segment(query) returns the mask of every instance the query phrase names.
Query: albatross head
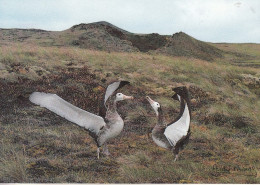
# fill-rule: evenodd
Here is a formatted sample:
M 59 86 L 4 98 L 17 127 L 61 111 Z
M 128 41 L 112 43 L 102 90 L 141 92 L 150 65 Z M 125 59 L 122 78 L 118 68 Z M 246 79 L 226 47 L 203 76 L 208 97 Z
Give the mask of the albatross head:
M 171 97 L 174 99 L 178 101 L 181 101 L 181 98 L 183 98 L 187 101 L 188 98 L 189 100 L 189 95 L 187 87 L 183 86 L 179 87 L 178 87 L 171 89 L 176 93 Z
M 117 92 L 115 101 L 120 101 L 130 99 L 134 99 L 133 96 L 127 96 L 122 93 L 118 93 Z
M 148 96 L 146 96 L 146 98 L 154 110 L 157 116 L 159 115 L 158 109 L 159 111 L 160 108 L 160 104 L 157 102 L 153 100 Z

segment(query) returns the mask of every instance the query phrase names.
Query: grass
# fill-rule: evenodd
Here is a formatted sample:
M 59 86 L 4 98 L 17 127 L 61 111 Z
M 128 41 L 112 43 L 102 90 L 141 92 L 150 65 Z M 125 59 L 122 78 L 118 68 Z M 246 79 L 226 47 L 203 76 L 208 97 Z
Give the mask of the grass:
M 0 139 L 0 182 L 46 183 L 50 182 L 63 183 L 69 182 L 88 183 L 259 183 L 259 153 L 259 121 L 260 103 L 257 83 L 251 84 L 251 78 L 259 78 L 259 69 L 254 66 L 236 66 L 228 53 L 224 58 L 209 62 L 197 59 L 182 57 L 170 57 L 162 55 L 137 53 L 122 53 L 97 51 L 66 47 L 44 47 L 28 44 L 9 43 L 0 47 L 0 129 L 2 137 Z M 108 144 L 113 157 L 109 158 L 102 156 L 100 160 L 96 160 L 96 150 L 94 142 L 85 131 L 45 109 L 32 105 L 28 100 L 29 94 L 35 90 L 56 93 L 65 99 L 82 108 L 94 113 L 98 112 L 97 104 L 107 83 L 114 79 L 122 79 L 129 80 L 132 85 L 122 89 L 123 93 L 135 96 L 135 100 L 120 104 L 119 111 L 125 121 L 125 127 L 123 133 Z M 192 134 L 190 142 L 181 153 L 179 161 L 173 163 L 173 156 L 171 152 L 160 148 L 153 143 L 149 133 L 156 123 L 155 114 L 144 98 L 147 94 L 161 104 L 167 121 L 171 120 L 178 114 L 179 104 L 171 99 L 172 87 L 186 85 L 190 90 L 192 101 L 192 122 L 191 126 Z M 259 62 L 258 53 L 260 47 L 253 45 L 217 44 L 219 48 L 234 52 L 246 54 L 254 57 L 255 62 Z
M 224 44 L 213 44 L 213 46 L 215 46 L 218 48 L 226 51 L 225 58 L 226 59 L 227 59 L 234 64 L 240 66 L 250 66 L 259 68 L 260 64 L 259 59 L 260 59 L 259 48 L 260 48 L 259 44 L 228 44 L 222 43 Z
M 8 182 L 12 183 L 17 182 L 28 182 L 28 178 L 26 174 L 26 167 L 27 157 L 24 155 L 23 150 L 21 147 L 8 144 L 1 143 L 1 158 L 0 162 L 1 164 L 0 171 L 1 181 L 4 182 Z

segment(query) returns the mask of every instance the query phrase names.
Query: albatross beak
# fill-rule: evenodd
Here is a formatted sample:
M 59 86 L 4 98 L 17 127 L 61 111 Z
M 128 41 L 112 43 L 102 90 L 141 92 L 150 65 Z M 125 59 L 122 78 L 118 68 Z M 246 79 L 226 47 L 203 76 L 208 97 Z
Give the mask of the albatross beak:
M 148 96 L 146 96 L 146 98 L 149 102 L 151 105 L 155 102 Z
M 155 104 L 158 103 L 153 100 L 148 96 L 146 96 L 146 98 L 154 110 L 157 116 L 159 115 L 158 111 L 158 107 L 155 107 Z
M 135 98 L 133 96 L 129 96 L 123 95 L 123 99 L 125 100 L 129 99 L 133 100 Z

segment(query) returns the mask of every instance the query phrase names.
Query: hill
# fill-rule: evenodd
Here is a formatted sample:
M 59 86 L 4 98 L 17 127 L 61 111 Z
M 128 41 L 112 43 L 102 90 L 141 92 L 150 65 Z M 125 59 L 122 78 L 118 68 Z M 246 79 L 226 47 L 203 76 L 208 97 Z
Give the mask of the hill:
M 102 22 L 91 25 L 82 24 L 60 32 L 52 32 L 40 30 L 2 29 L 0 34 L 5 35 L 0 41 L 0 183 L 234 183 L 260 183 L 259 172 L 260 160 L 260 74 L 259 70 L 260 62 L 260 44 L 238 44 L 220 43 L 216 44 L 201 42 L 183 33 L 178 33 L 171 36 L 163 36 L 156 34 L 138 35 L 127 32 L 107 23 Z M 98 104 L 103 96 L 105 88 L 111 81 L 121 79 L 130 81 L 132 85 L 122 88 L 121 92 L 135 97 L 134 101 L 118 102 L 118 112 L 123 117 L 125 124 L 123 132 L 119 136 L 108 143 L 112 157 L 101 156 L 99 161 L 96 157 L 96 147 L 93 140 L 85 130 L 58 116 L 46 109 L 32 104 L 29 100 L 29 95 L 35 91 L 54 93 L 75 105 L 92 113 L 98 113 Z M 191 96 L 191 105 L 192 111 L 190 143 L 181 152 L 178 161 L 174 162 L 174 157 L 170 151 L 162 149 L 153 142 L 151 132 L 156 123 L 155 113 L 145 98 L 147 95 L 160 103 L 167 123 L 177 116 L 180 109 L 179 103 L 171 98 L 173 94 L 172 88 L 184 85 L 188 88 Z M 87 34 L 86 38 L 91 38 L 90 30 L 98 32 L 93 34 L 99 36 L 103 34 L 108 46 L 117 47 L 115 43 L 110 44 L 107 35 L 127 42 L 125 47 L 132 48 L 132 51 L 110 52 L 84 48 L 89 46 L 72 45 L 71 42 L 81 34 Z M 165 50 L 167 43 L 175 47 L 174 55 L 168 55 Z M 194 52 L 189 48 L 204 48 L 205 52 Z M 222 57 L 217 56 L 220 50 Z M 210 62 L 204 59 L 210 58 Z
M 74 46 L 82 48 L 105 51 L 128 52 L 154 52 L 174 56 L 182 56 L 191 57 L 208 60 L 212 60 L 216 58 L 222 57 L 223 52 L 205 42 L 199 41 L 182 32 L 171 35 L 173 36 L 154 34 L 134 34 L 119 28 L 107 22 L 103 22 L 99 22 L 87 24 L 81 24 L 73 26 L 66 30 L 58 32 L 54 32 L 32 29 L 0 29 L 0 34 L 2 41 L 13 42 L 13 41 L 35 43 L 45 46 Z
M 182 32 L 178 32 L 180 33 L 173 34 L 170 38 L 168 38 L 167 44 L 162 47 L 158 49 L 158 53 L 162 53 L 173 56 L 184 56 L 197 58 L 207 60 L 212 60 L 215 58 L 221 58 L 223 55 L 223 51 L 219 49 L 204 42 L 197 40 L 186 34 Z

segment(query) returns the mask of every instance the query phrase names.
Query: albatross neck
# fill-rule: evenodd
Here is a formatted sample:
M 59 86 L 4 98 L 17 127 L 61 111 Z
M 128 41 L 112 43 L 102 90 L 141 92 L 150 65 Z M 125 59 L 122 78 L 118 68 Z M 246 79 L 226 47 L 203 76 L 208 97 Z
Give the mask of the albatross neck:
M 113 112 L 117 112 L 117 102 L 115 98 L 111 99 L 111 100 L 108 105 L 108 111 Z
M 163 113 L 161 107 L 158 109 L 158 119 L 157 126 L 160 127 L 165 127 L 165 125 L 163 117 Z

